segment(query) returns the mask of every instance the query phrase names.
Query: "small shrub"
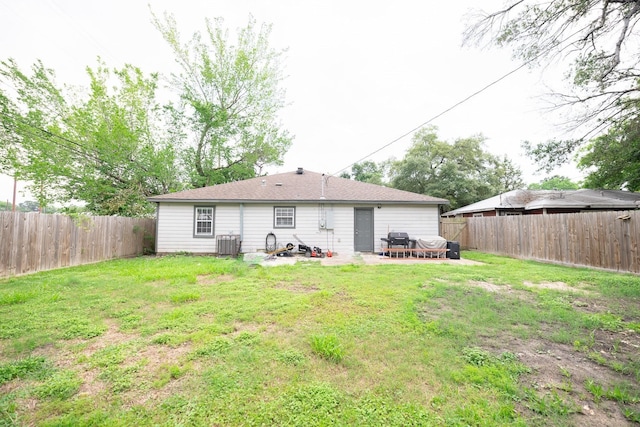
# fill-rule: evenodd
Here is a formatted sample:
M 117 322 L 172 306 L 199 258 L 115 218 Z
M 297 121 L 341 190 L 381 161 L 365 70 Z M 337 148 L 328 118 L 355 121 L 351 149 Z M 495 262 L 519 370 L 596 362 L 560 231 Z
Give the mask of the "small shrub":
M 316 335 L 311 337 L 311 347 L 313 351 L 321 357 L 332 362 L 338 363 L 341 362 L 344 356 L 344 351 L 335 335 Z

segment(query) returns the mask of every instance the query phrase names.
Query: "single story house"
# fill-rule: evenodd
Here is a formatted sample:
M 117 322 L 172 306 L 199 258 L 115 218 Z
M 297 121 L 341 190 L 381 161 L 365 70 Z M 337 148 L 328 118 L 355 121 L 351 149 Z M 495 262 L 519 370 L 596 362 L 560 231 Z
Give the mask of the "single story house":
M 471 217 L 494 216 L 551 214 L 584 212 L 589 211 L 631 210 L 640 208 L 640 193 L 617 190 L 599 190 L 582 189 L 578 190 L 513 190 L 442 214 L 443 217 Z
M 449 204 L 448 200 L 299 169 L 295 171 L 266 176 L 151 197 L 147 200 L 157 203 L 156 253 L 188 252 L 193 253 L 226 253 L 225 239 L 239 240 L 241 244 L 239 251 L 246 253 L 266 250 L 268 233 L 274 233 L 279 248 L 291 243 L 298 249 L 299 242 L 337 253 L 376 252 L 382 250 L 381 239 L 391 232 L 405 232 L 417 238 L 439 235 L 439 206 Z

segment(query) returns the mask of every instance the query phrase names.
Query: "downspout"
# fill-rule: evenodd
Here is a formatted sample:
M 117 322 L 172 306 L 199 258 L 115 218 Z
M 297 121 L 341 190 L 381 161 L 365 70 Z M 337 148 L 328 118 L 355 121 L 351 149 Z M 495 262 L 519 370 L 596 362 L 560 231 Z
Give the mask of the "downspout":
M 158 252 L 158 242 L 159 222 L 159 202 L 157 202 L 156 205 L 156 221 L 154 241 L 154 253 L 157 254 Z
M 243 240 L 244 219 L 244 204 L 240 202 L 240 242 L 244 241 Z

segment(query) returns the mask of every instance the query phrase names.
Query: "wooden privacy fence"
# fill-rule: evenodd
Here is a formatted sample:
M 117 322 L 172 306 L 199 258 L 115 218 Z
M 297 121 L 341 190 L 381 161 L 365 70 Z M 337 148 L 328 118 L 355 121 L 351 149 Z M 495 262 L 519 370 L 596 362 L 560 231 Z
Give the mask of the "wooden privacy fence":
M 80 217 L 73 219 L 69 216 L 34 213 L 10 212 L 0 212 L 0 277 L 15 275 L 96 262 L 104 260 L 135 256 L 154 249 L 155 219 L 115 217 Z
M 579 266 L 587 266 L 612 270 L 640 273 L 640 211 L 607 211 L 564 214 L 485 217 L 464 218 L 466 224 L 459 236 L 460 247 L 526 259 L 546 261 Z M 443 237 L 453 241 L 445 233 L 452 229 L 444 227 L 444 221 L 452 221 L 448 219 L 443 221 Z

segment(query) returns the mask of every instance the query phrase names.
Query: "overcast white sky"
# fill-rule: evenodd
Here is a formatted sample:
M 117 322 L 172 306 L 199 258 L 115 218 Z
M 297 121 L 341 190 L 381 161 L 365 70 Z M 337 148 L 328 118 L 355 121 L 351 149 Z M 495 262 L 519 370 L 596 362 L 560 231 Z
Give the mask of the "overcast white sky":
M 351 0 L 210 0 L 206 1 L 132 0 L 85 1 L 77 0 L 0 0 L 0 59 L 13 58 L 26 70 L 37 58 L 56 71 L 58 83 L 87 85 L 85 66 L 95 66 L 98 55 L 111 67 L 120 67 L 126 62 L 166 76 L 176 69 L 171 53 L 152 23 L 148 5 L 158 14 L 168 11 L 174 14 L 184 39 L 204 28 L 204 18 L 222 17 L 234 35 L 236 28 L 246 25 L 250 13 L 261 23 L 272 23 L 271 46 L 287 50 L 283 60 L 288 106 L 281 112 L 282 124 L 295 138 L 282 167 L 268 167 L 269 174 L 300 168 L 334 174 L 450 107 L 518 66 L 508 51 L 482 50 L 461 46 L 466 14 L 473 9 L 495 10 L 502 4 L 501 0 L 413 1 Z M 557 81 L 557 77 L 540 71 L 523 69 L 433 122 L 443 139 L 452 140 L 481 133 L 487 137 L 486 148 L 496 154 L 506 154 L 523 169 L 525 182 L 539 182 L 544 176 L 534 175 L 535 167 L 522 153 L 520 143 L 525 140 L 539 142 L 554 136 L 563 137 L 564 131 L 554 126 L 561 118 L 542 114 L 539 96 L 547 92 L 546 83 Z M 409 135 L 369 159 L 379 161 L 392 157 L 401 158 L 412 140 Z M 10 177 L 0 177 L 0 200 L 10 200 L 13 185 Z M 554 172 L 579 179 L 575 169 L 568 167 Z M 18 202 L 31 198 L 28 194 L 18 196 Z

